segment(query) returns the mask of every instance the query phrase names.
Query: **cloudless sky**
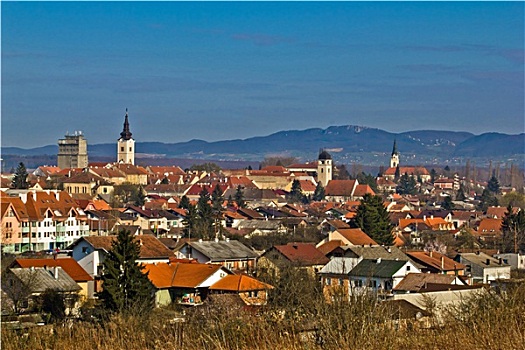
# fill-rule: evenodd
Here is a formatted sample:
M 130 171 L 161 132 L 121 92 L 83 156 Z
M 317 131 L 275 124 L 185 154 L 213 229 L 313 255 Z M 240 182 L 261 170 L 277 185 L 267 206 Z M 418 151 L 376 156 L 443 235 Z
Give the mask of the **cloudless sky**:
M 180 142 L 195 139 L 210 141 L 264 136 L 281 130 L 323 128 L 333 125 L 361 125 L 397 132 L 426 129 L 468 131 L 477 134 L 487 132 L 522 133 L 524 129 L 524 2 L 116 2 L 1 2 L 2 66 L 2 146 L 34 147 L 54 144 L 67 133 L 82 130 L 90 144 L 116 142 L 122 129 L 126 107 L 129 111 L 130 128 L 136 141 Z

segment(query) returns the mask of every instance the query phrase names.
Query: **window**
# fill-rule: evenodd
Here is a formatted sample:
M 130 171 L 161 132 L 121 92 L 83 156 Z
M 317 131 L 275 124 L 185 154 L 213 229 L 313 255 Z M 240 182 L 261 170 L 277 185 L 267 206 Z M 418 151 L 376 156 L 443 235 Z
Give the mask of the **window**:
M 121 147 L 121 152 L 125 151 L 124 150 L 124 147 Z
M 410 266 L 408 265 L 407 264 L 406 271 L 410 271 Z
M 339 285 L 342 286 L 344 285 L 344 281 L 341 277 L 339 280 Z
M 82 247 L 82 253 L 87 254 L 89 253 L 88 248 L 89 247 Z
M 327 285 L 331 285 L 331 278 L 327 277 L 325 280 L 325 284 Z
M 131 146 L 129 149 L 130 153 L 132 150 Z

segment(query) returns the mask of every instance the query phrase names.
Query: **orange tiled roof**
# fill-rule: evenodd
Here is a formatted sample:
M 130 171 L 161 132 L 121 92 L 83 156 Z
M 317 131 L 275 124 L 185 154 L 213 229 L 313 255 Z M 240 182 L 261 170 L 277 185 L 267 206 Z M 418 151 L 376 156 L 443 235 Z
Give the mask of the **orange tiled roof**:
M 338 229 L 337 232 L 339 233 L 354 245 L 378 245 L 378 243 L 376 242 L 371 238 L 364 232 L 359 228 L 349 228 L 347 229 Z
M 358 197 L 362 197 L 366 194 L 376 195 L 375 194 L 375 193 L 369 185 L 365 184 L 358 184 L 356 187 L 353 195 Z
M 138 235 L 133 238 L 141 242 L 141 246 L 140 253 L 139 257 L 143 259 L 160 257 L 170 257 L 174 255 L 172 251 L 170 250 L 163 244 L 153 235 Z M 113 235 L 109 236 L 88 236 L 80 238 L 85 240 L 89 243 L 96 249 L 102 249 L 108 251 L 112 249 L 112 242 L 116 239 L 117 235 Z
M 17 258 L 13 263 L 13 267 L 20 267 L 24 268 L 35 267 L 60 267 L 76 282 L 81 282 L 90 281 L 94 279 L 79 265 L 77 261 L 72 258 L 67 258 L 60 258 L 54 259 L 50 258 L 46 259 L 23 259 Z
M 208 288 L 211 290 L 218 290 L 239 292 L 243 292 L 264 290 L 273 289 L 274 287 L 270 285 L 260 281 L 254 278 L 244 275 L 227 275 Z
M 172 287 L 187 288 L 194 288 L 198 286 L 222 267 L 221 265 L 208 264 L 186 263 L 159 263 L 155 264 L 143 264 L 144 268 L 143 272 L 147 272 L 150 280 L 157 288 L 168 288 Z
M 480 221 L 477 232 L 481 233 L 488 232 L 500 232 L 501 230 L 502 223 L 502 219 L 486 218 L 485 218 Z
M 399 170 L 400 175 L 402 175 L 406 173 L 409 175 L 429 175 L 429 173 L 427 169 L 423 167 L 405 166 L 401 166 L 400 165 Z M 383 173 L 386 175 L 395 175 L 396 171 L 396 167 L 390 167 Z

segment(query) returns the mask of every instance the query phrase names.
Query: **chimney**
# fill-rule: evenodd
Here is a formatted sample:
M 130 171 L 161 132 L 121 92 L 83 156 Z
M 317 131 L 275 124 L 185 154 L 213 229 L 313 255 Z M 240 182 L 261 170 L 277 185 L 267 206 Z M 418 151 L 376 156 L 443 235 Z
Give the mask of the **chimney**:
M 58 280 L 59 268 L 60 267 L 55 266 L 53 269 L 54 274 L 54 278 L 57 280 Z
M 433 255 L 432 253 L 434 252 L 431 250 L 430 249 L 429 255 L 432 259 Z
M 498 260 L 499 265 L 502 265 L 502 259 L 501 256 Z
M 381 258 L 378 258 L 376 262 L 378 264 L 382 263 L 381 262 Z
M 441 260 L 441 269 L 444 270 L 444 258 L 442 255 Z

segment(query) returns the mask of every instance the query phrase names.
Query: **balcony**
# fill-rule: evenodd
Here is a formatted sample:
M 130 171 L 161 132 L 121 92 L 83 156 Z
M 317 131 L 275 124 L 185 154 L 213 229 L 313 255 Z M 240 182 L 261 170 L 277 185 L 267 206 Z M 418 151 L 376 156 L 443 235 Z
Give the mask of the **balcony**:
M 66 231 L 66 227 L 63 225 L 57 225 L 56 228 L 56 232 L 59 233 L 65 233 Z
M 21 227 L 21 232 L 24 233 L 29 233 L 30 231 L 30 227 Z

